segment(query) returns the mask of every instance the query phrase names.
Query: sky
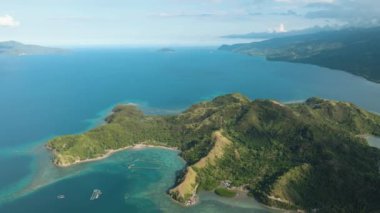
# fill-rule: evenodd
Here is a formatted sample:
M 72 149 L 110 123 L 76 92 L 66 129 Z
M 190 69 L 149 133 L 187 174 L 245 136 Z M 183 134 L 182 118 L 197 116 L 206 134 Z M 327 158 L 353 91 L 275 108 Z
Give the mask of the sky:
M 283 32 L 302 29 L 315 26 L 341 26 L 345 25 L 362 26 L 380 25 L 380 0 L 145 0 L 141 1 L 133 0 L 0 0 L 0 41 L 15 40 L 27 43 L 58 45 L 179 45 L 204 45 L 217 43 L 220 36 L 231 34 L 242 34 L 252 32 Z

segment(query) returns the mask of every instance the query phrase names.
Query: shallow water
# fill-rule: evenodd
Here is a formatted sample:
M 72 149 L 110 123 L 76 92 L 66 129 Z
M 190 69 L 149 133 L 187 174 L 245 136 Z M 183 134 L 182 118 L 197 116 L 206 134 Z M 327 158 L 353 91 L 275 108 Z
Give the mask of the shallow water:
M 208 194 L 203 194 L 204 199 L 199 206 L 185 210 L 169 200 L 163 192 L 174 182 L 175 171 L 182 166 L 183 162 L 167 170 L 169 176 L 152 172 L 153 179 L 145 180 L 145 176 L 129 179 L 120 167 L 124 162 L 113 161 L 114 157 L 99 162 L 80 165 L 65 169 L 55 168 L 50 162 L 50 155 L 42 146 L 47 140 L 57 135 L 79 133 L 100 124 L 104 118 L 117 103 L 136 103 L 148 113 L 176 113 L 197 102 L 227 93 L 240 92 L 252 98 L 270 98 L 286 102 L 301 100 L 314 96 L 349 101 L 374 112 L 380 112 L 380 85 L 341 71 L 335 71 L 315 66 L 277 62 L 269 62 L 262 58 L 217 51 L 212 48 L 179 48 L 173 53 L 162 53 L 152 49 L 77 49 L 65 55 L 51 56 L 0 57 L 0 159 L 0 205 L 4 204 L 2 211 L 23 212 L 23 207 L 30 206 L 28 210 L 34 210 L 48 204 L 47 210 L 55 209 L 62 204 L 55 200 L 56 189 L 75 188 L 75 202 L 87 196 L 93 185 L 89 181 L 114 180 L 120 187 L 120 191 L 116 190 L 112 199 L 119 200 L 117 204 L 110 201 L 108 207 L 119 209 L 139 208 L 137 203 L 143 203 L 149 209 L 156 211 L 164 211 L 171 207 L 186 211 L 193 211 L 206 209 L 211 212 L 219 210 L 219 205 L 226 211 L 233 211 L 235 207 L 226 201 Z M 120 196 L 134 186 L 125 185 L 125 181 L 137 186 L 146 183 L 137 189 L 142 195 L 138 198 L 123 200 Z M 155 185 L 162 180 L 162 189 L 159 193 L 155 188 L 148 185 Z M 176 155 L 167 154 L 173 162 L 182 162 Z M 82 204 L 74 202 L 66 207 L 74 209 Z M 157 192 L 156 199 L 144 197 Z M 128 151 L 114 156 L 131 156 Z M 110 164 L 113 172 L 103 172 Z M 106 183 L 105 190 L 112 187 L 112 183 Z M 91 209 L 93 203 L 84 205 Z M 252 200 L 251 205 L 260 206 Z M 144 151 L 136 154 L 144 156 Z M 108 206 L 99 200 L 100 205 Z M 107 192 L 103 200 L 107 200 Z M 63 202 L 71 202 L 69 198 Z M 248 206 L 250 210 L 256 207 Z M 124 185 L 129 189 L 122 189 Z
M 380 150 L 380 137 L 371 136 L 370 135 L 367 139 L 368 144 L 373 147 L 379 148 Z
M 124 212 L 128 211 L 135 212 L 199 212 L 200 208 L 204 212 L 229 212 L 233 210 L 237 210 L 241 212 L 248 211 L 266 212 L 270 210 L 257 203 L 252 199 L 238 200 L 234 202 L 229 201 L 219 202 L 217 197 L 206 193 L 201 195 L 202 200 L 200 204 L 192 208 L 185 208 L 173 202 L 170 197 L 166 195 L 166 190 L 173 185 L 177 171 L 183 168 L 185 162 L 178 156 L 178 152 L 163 149 L 151 148 L 139 150 L 130 150 L 118 153 L 103 161 L 88 163 L 86 167 L 82 165 L 72 167 L 81 171 L 78 175 L 72 176 L 58 182 L 48 185 L 37 190 L 32 193 L 21 198 L 14 202 L 9 203 L 0 208 L 0 212 L 28 212 L 31 208 L 35 212 L 110 212 Z M 102 189 L 102 194 L 99 199 L 92 201 L 89 199 L 93 189 Z M 65 199 L 57 199 L 57 195 L 65 195 Z

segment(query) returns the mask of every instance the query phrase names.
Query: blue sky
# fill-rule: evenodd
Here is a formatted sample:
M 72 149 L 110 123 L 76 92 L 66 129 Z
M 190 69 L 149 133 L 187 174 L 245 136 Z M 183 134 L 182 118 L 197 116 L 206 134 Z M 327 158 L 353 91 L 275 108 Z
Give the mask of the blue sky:
M 371 24 L 376 26 L 379 22 L 380 6 L 379 0 L 147 0 L 141 1 L 129 0 L 1 0 L 0 15 L 0 40 L 15 40 L 30 43 L 57 45 L 111 45 L 115 44 L 136 45 L 202 45 L 213 44 L 218 41 L 218 37 L 223 35 L 253 32 L 278 31 L 279 32 L 305 28 L 315 26 L 356 24 L 355 25 Z

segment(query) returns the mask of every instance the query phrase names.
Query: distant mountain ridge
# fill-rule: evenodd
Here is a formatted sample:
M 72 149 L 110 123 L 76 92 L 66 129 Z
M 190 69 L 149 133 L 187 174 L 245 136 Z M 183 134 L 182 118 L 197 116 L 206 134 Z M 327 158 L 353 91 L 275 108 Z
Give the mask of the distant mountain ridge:
M 304 35 L 292 36 L 267 40 L 262 42 L 230 45 L 223 45 L 219 50 L 224 50 L 242 53 L 250 55 L 258 55 L 265 56 L 268 60 L 283 61 L 311 64 L 334 69 L 342 70 L 365 78 L 374 82 L 380 83 L 380 27 L 374 28 L 355 28 L 336 31 L 330 31 Z
M 338 28 L 326 26 L 324 27 L 315 26 L 315 27 L 308 28 L 300 30 L 295 30 L 284 32 L 275 32 L 277 31 L 269 32 L 254 32 L 243 34 L 235 34 L 222 36 L 222 38 L 241 39 L 270 39 L 284 37 L 300 35 L 304 35 L 308 34 L 317 33 L 321 32 L 338 30 Z
M 0 42 L 0 55 L 23 56 L 21 55 L 39 55 L 54 54 L 63 53 L 64 51 L 63 49 L 46 47 L 35 45 L 24 44 L 16 41 L 3 41 L 5 42 Z

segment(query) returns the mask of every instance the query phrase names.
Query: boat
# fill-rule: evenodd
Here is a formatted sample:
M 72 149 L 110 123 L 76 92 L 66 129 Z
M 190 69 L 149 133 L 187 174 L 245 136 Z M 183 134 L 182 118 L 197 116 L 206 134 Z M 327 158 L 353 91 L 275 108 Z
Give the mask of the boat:
M 59 195 L 58 194 L 57 199 L 64 199 L 65 197 L 65 195 Z
M 92 194 L 90 198 L 90 200 L 95 200 L 99 198 L 102 193 L 101 190 L 97 189 L 94 189 Z

